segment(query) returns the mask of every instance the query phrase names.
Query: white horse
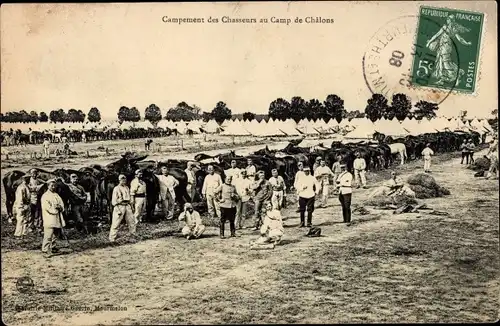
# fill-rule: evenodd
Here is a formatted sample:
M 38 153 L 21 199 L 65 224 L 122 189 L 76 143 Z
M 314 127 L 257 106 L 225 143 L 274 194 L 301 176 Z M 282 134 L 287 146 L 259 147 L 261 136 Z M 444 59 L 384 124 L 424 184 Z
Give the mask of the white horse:
M 407 153 L 405 144 L 401 143 L 393 143 L 395 144 L 390 144 L 389 146 L 391 150 L 391 154 L 399 154 L 401 159 L 401 164 L 402 166 L 405 162 L 407 158 Z

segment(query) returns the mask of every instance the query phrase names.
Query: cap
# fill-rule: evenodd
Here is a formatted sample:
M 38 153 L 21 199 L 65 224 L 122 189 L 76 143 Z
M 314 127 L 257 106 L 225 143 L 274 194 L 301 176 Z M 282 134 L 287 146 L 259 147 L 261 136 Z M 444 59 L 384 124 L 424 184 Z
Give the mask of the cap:
M 340 164 L 341 169 L 342 168 L 345 168 L 346 166 L 346 164 Z
M 70 175 L 70 178 L 75 178 L 73 177 L 77 178 L 79 176 L 77 174 L 73 173 Z
M 189 161 L 187 164 L 188 167 L 192 166 L 195 164 L 193 162 Z
M 47 185 L 54 183 L 56 183 L 56 179 L 51 179 L 47 180 Z
M 193 208 L 192 204 L 190 203 L 186 203 L 185 202 L 184 207 L 185 210 L 189 208 Z
M 32 170 L 31 168 L 29 172 L 32 173 L 39 171 L 35 168 L 32 168 Z
M 322 159 L 322 157 L 318 156 L 316 159 L 316 161 L 318 161 Z
M 272 169 L 271 173 L 272 172 L 278 172 L 278 170 L 276 169 Z
M 141 169 L 137 169 L 135 172 L 135 175 L 139 175 L 137 174 L 142 173 L 142 170 Z
M 308 167 L 304 167 L 303 171 L 305 172 L 306 171 L 310 172 L 310 168 Z
M 125 175 L 124 174 L 120 174 L 118 178 L 120 180 L 124 179 L 125 181 L 127 179 Z

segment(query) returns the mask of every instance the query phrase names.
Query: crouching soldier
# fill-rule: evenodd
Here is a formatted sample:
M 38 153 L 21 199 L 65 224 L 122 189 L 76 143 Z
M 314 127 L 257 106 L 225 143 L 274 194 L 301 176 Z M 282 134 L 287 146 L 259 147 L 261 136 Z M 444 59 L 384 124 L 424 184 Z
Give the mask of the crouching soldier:
M 260 229 L 261 236 L 255 241 L 251 244 L 251 249 L 272 249 L 275 245 L 279 244 L 284 234 L 284 230 L 282 221 L 281 212 L 273 207 L 272 203 L 267 202 L 265 206 L 266 212 L 263 223 Z
M 113 212 L 112 216 L 112 220 L 109 237 L 109 241 L 113 243 L 116 239 L 119 227 L 123 219 L 125 219 L 128 225 L 129 231 L 131 235 L 135 235 L 136 229 L 136 224 L 133 215 L 131 205 L 131 200 L 130 191 L 126 183 L 126 176 L 122 174 L 119 177 L 119 185 L 113 188 L 112 198 Z
M 134 216 L 135 222 L 136 223 L 142 222 L 142 218 L 145 213 L 146 207 L 146 184 L 143 179 L 143 173 L 141 169 L 135 171 L 136 177 L 132 181 L 130 185 L 130 194 L 132 206 L 131 205 Z
M 190 203 L 186 203 L 184 206 L 184 212 L 181 213 L 179 217 L 179 221 L 185 221 L 185 225 L 182 229 L 182 234 L 189 240 L 194 237 L 195 238 L 199 238 L 204 231 L 205 227 L 202 223 L 201 217 L 197 211 L 195 211 Z

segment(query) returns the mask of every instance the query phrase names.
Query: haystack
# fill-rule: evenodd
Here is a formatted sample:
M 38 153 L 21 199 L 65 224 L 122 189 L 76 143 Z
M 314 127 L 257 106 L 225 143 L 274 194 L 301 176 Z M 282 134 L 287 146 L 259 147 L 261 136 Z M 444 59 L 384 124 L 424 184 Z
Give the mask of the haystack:
M 467 168 L 472 170 L 475 171 L 485 171 L 489 170 L 490 164 L 490 159 L 486 157 L 479 157 L 481 158 L 477 158 L 474 163 L 468 166 Z
M 442 197 L 450 194 L 449 190 L 437 184 L 434 178 L 427 174 L 421 173 L 409 177 L 407 180 L 410 188 L 415 192 L 416 198 L 422 199 L 431 198 Z

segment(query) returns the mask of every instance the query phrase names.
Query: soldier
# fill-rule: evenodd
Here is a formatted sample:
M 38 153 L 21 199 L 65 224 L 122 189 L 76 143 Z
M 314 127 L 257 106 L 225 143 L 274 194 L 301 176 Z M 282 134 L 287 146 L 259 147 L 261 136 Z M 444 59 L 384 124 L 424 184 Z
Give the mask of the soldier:
M 133 214 L 134 214 L 135 222 L 137 224 L 142 221 L 142 217 L 144 216 L 146 208 L 146 198 L 147 194 L 145 181 L 143 179 L 143 172 L 140 168 L 135 171 L 135 178 L 131 181 L 130 188 L 131 205 Z
M 59 230 L 65 226 L 65 222 L 62 215 L 64 209 L 64 204 L 60 196 L 55 191 L 56 188 L 54 179 L 47 181 L 48 189 L 41 197 L 41 204 L 44 234 L 43 235 L 42 251 L 46 258 L 50 258 L 52 254 L 58 251 L 56 247 L 56 234 L 55 236 L 56 229 Z
M 16 237 L 21 237 L 27 234 L 27 228 L 31 213 L 30 208 L 31 200 L 30 191 L 28 185 L 30 178 L 29 174 L 23 177 L 22 183 L 17 187 L 15 195 L 15 201 L 13 206 L 16 219 L 16 227 L 14 235 Z
M 259 179 L 253 183 L 252 188 L 254 192 L 253 200 L 254 202 L 254 230 L 259 230 L 261 222 L 261 213 L 263 207 L 263 203 L 270 200 L 273 194 L 272 185 L 265 179 L 265 175 L 264 171 L 260 170 L 257 174 Z
M 43 141 L 43 146 L 44 156 L 47 158 L 51 157 L 50 156 L 49 146 L 50 148 L 50 142 L 48 138 L 45 138 L 44 143 Z
M 176 197 L 175 192 L 175 187 L 179 186 L 179 181 L 175 178 L 169 174 L 168 168 L 165 166 L 161 166 L 161 175 L 156 175 L 159 181 L 160 189 L 160 198 L 165 216 L 166 219 L 169 220 L 173 218 Z
M 38 198 L 38 192 L 45 183 L 38 178 L 40 172 L 34 168 L 30 170 L 31 177 L 29 182 L 28 187 L 30 191 L 31 202 L 30 209 L 30 219 L 28 222 L 28 233 L 33 231 L 34 228 L 42 227 L 42 221 L 39 215 L 37 210 Z
M 185 203 L 184 208 L 184 212 L 181 213 L 179 217 L 179 221 L 185 221 L 185 226 L 183 227 L 181 232 L 185 236 L 187 240 L 190 240 L 192 237 L 197 238 L 201 236 L 205 229 L 205 227 L 202 223 L 201 217 L 197 211 L 195 211 L 190 203 Z
M 109 236 L 109 241 L 113 244 L 116 240 L 118 230 L 121 223 L 124 218 L 128 225 L 129 231 L 131 235 L 135 235 L 136 231 L 136 223 L 135 223 L 131 206 L 131 199 L 130 192 L 125 175 L 121 174 L 119 177 L 119 184 L 114 187 L 112 195 L 112 204 L 113 208 L 112 221 Z
M 312 227 L 312 216 L 314 209 L 315 196 L 319 195 L 320 186 L 316 178 L 311 175 L 309 167 L 305 167 L 304 170 L 305 175 L 301 177 L 297 185 L 297 189 L 299 197 L 300 213 L 300 222 L 299 227 L 305 227 L 305 212 L 307 209 L 307 227 Z
M 333 177 L 334 175 L 330 168 L 326 165 L 326 161 L 323 159 L 321 159 L 320 164 L 320 166 L 315 170 L 314 175 L 318 181 L 320 185 L 321 191 L 321 198 L 319 203 L 319 207 L 321 208 L 326 206 L 328 198 L 329 192 L 330 177 Z
M 187 165 L 187 169 L 186 167 L 185 172 L 187 176 L 187 183 L 186 190 L 188 194 L 190 196 L 191 204 L 194 200 L 194 199 L 196 192 L 196 177 L 193 169 L 194 163 L 192 162 L 188 162 Z
M 269 184 L 270 183 L 272 187 L 273 193 L 272 192 L 271 202 L 275 210 L 280 210 L 283 206 L 285 194 L 286 186 L 284 180 L 281 176 L 278 175 L 278 173 L 277 169 L 273 169 L 272 172 L 272 176 L 269 180 Z
M 70 206 L 70 211 L 76 222 L 83 224 L 83 218 L 84 214 L 83 209 L 85 204 L 87 200 L 87 195 L 83 187 L 78 184 L 78 176 L 75 174 L 70 174 L 70 182 L 68 186 L 73 194 L 72 199 L 73 199 Z
M 356 159 L 355 159 L 353 164 L 354 170 L 354 176 L 356 184 L 357 189 L 358 188 L 359 188 L 361 184 L 363 188 L 366 188 L 366 162 L 364 158 L 362 158 L 360 152 L 356 152 Z
M 246 170 L 241 170 L 241 177 L 237 179 L 232 181 L 236 188 L 239 198 L 236 208 L 236 222 L 235 222 L 237 229 L 242 229 L 244 226 L 244 222 L 247 218 L 248 204 L 250 198 L 252 182 L 246 175 Z
M 353 178 L 351 173 L 347 171 L 345 164 L 341 164 L 342 173 L 338 177 L 336 182 L 338 190 L 339 196 L 339 200 L 341 204 L 343 216 L 343 222 L 349 226 L 351 221 L 351 209 L 352 187 L 352 180 Z
M 220 218 L 221 214 L 219 205 L 216 201 L 216 191 L 222 184 L 222 180 L 219 174 L 216 174 L 212 165 L 209 165 L 207 168 L 208 173 L 205 178 L 202 189 L 202 194 L 203 198 L 207 203 L 207 207 L 210 218 L 215 218 L 215 215 Z
M 246 170 L 248 178 L 253 181 L 255 181 L 256 169 L 255 165 L 253 163 L 252 159 L 247 159 L 247 166 L 245 170 Z
M 427 173 L 432 171 L 430 171 L 431 161 L 431 156 L 435 154 L 434 153 L 432 149 L 431 150 L 430 145 L 428 142 L 425 147 L 421 154 L 423 156 L 424 160 L 424 172 Z
M 234 177 L 231 179 L 234 181 L 235 179 L 240 177 L 241 170 L 238 167 L 237 169 L 237 164 L 236 160 L 232 160 L 230 164 L 231 164 L 231 168 L 226 170 L 225 172 L 225 176 L 227 177 L 230 176 Z
M 220 201 L 219 199 L 220 215 L 221 216 L 220 223 L 220 238 L 224 240 L 224 234 L 225 222 L 229 220 L 231 237 L 236 237 L 235 216 L 236 218 L 236 205 L 239 198 L 235 186 L 231 184 L 232 180 L 231 175 L 225 178 L 225 183 L 220 185 L 215 192 L 219 195 Z

